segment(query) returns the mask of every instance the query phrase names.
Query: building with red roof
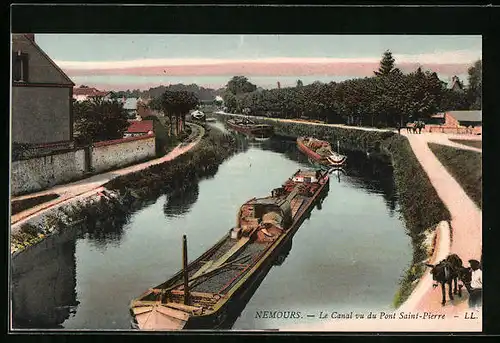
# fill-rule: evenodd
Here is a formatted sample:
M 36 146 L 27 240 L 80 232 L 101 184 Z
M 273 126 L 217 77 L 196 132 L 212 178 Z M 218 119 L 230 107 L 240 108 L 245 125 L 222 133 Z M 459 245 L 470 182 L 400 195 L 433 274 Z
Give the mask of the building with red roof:
M 133 137 L 137 136 L 153 134 L 154 132 L 154 125 L 152 120 L 136 120 L 132 121 L 129 121 L 130 124 L 127 130 L 124 135 L 124 137 Z

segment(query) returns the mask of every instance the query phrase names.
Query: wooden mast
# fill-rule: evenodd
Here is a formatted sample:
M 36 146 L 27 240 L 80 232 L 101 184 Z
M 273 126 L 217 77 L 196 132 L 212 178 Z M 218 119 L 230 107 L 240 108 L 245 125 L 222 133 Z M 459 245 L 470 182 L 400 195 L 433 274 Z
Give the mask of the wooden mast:
M 183 235 L 183 260 L 184 280 L 184 303 L 185 305 L 189 305 L 189 293 L 188 274 L 188 270 L 187 245 L 187 240 L 186 235 Z

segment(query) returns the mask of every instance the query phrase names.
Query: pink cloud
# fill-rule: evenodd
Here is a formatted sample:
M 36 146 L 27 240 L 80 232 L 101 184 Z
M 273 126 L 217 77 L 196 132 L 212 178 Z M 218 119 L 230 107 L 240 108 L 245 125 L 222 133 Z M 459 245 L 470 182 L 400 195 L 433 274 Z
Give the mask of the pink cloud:
M 299 75 L 303 76 L 312 75 L 341 76 L 357 76 L 361 77 L 373 75 L 374 70 L 378 69 L 379 63 L 375 62 L 300 63 L 292 62 L 273 63 L 265 62 L 251 62 L 247 63 L 227 62 L 227 63 L 192 65 L 174 65 L 133 67 L 119 68 L 101 68 L 91 69 L 65 68 L 65 72 L 70 76 L 87 76 L 110 75 L 135 76 L 227 76 L 239 74 L 250 76 L 292 76 Z M 402 63 L 397 65 L 405 72 L 414 71 L 420 64 L 424 69 L 428 69 L 438 73 L 447 75 L 462 74 L 466 73 L 470 64 L 462 63 L 444 63 L 440 64 L 434 63 L 425 64 L 411 63 Z
M 168 86 L 168 83 L 149 82 L 150 83 L 116 83 L 118 84 L 95 82 L 84 82 L 80 84 L 82 84 L 102 90 L 111 91 L 132 90 L 136 89 L 143 90 L 149 90 L 150 88 L 154 88 L 162 85 L 164 86 Z M 224 86 L 224 84 L 210 84 L 206 83 L 200 84 L 196 84 L 201 87 L 207 88 L 218 89 Z

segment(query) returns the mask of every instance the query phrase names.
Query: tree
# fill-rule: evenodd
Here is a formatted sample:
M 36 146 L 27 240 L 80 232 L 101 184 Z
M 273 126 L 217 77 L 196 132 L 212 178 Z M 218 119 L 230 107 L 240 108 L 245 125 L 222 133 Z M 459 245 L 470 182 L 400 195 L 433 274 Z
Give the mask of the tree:
M 303 87 L 303 83 L 302 80 L 298 79 L 300 80 L 297 80 L 296 85 L 297 88 L 302 87 Z
M 233 93 L 229 92 L 227 92 L 224 97 L 224 103 L 230 113 L 235 113 L 237 110 L 237 101 L 236 97 Z
M 163 112 L 169 116 L 170 122 L 169 135 L 173 134 L 172 130 L 173 126 L 173 119 L 175 116 L 175 132 L 177 135 L 184 130 L 185 126 L 185 116 L 193 109 L 199 104 L 199 100 L 193 92 L 183 91 L 170 91 L 166 90 L 163 94 L 160 101 L 160 106 Z
M 467 90 L 467 94 L 470 105 L 470 109 L 477 110 L 481 109 L 482 101 L 482 60 L 477 60 L 468 70 L 468 79 L 469 85 Z
M 382 60 L 381 58 L 380 65 L 378 71 L 374 71 L 375 76 L 387 76 L 394 72 L 398 72 L 399 71 L 395 66 L 395 60 L 392 55 L 392 53 L 388 50 L 386 50 L 383 55 Z
M 109 101 L 104 100 L 98 97 L 81 102 L 73 101 L 73 111 L 75 120 L 74 125 L 77 143 L 88 144 L 93 142 L 116 139 L 122 138 L 124 133 L 129 125 L 127 118 L 127 113 L 124 109 L 122 103 L 115 100 Z
M 235 95 L 237 95 L 245 93 L 249 93 L 255 91 L 257 88 L 257 86 L 248 81 L 248 78 L 244 76 L 233 76 L 228 82 L 226 87 L 229 92 Z

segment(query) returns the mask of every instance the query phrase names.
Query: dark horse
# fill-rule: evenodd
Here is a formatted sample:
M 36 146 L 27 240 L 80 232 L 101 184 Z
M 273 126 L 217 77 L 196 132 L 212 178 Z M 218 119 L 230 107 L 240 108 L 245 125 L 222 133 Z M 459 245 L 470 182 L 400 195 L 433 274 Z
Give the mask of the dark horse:
M 448 284 L 449 288 L 449 296 L 450 300 L 454 300 L 453 294 L 457 294 L 461 297 L 462 296 L 461 291 L 462 285 L 458 286 L 458 279 L 462 273 L 463 263 L 459 256 L 455 254 L 450 254 L 444 259 L 435 265 L 425 263 L 427 266 L 432 268 L 430 272 L 433 276 L 433 280 L 441 284 L 442 296 L 442 305 L 444 306 L 446 302 L 446 297 L 445 284 Z M 452 294 L 452 286 L 454 280 L 454 288 Z M 437 288 L 437 283 L 432 286 Z

